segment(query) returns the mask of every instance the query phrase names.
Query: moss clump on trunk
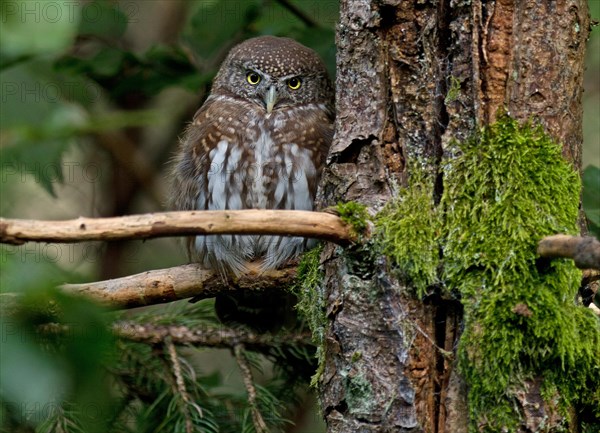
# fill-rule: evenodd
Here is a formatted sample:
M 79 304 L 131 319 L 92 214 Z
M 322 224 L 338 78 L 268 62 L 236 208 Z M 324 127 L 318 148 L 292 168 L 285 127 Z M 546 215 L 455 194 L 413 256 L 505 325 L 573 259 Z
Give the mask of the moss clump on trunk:
M 501 115 L 496 123 L 483 129 L 479 135 L 459 145 L 461 155 L 444 161 L 444 191 L 440 204 L 436 207 L 433 200 L 433 178 L 413 166 L 409 185 L 375 217 L 375 248 L 389 257 L 398 275 L 414 287 L 420 297 L 433 285 L 439 285 L 459 296 L 464 306 L 464 330 L 458 349 L 459 365 L 469 387 L 469 404 L 472 430 L 482 432 L 513 432 L 518 430 L 521 417 L 518 399 L 524 388 L 523 379 L 543 379 L 541 392 L 547 402 L 566 416 L 568 408 L 574 407 L 596 421 L 600 416 L 600 321 L 590 310 L 575 303 L 582 274 L 570 260 L 543 260 L 536 255 L 537 243 L 545 236 L 558 233 L 577 234 L 580 182 L 579 176 L 561 154 L 561 149 L 539 126 L 523 125 L 506 115 Z
M 557 233 L 577 234 L 580 177 L 562 157 L 560 147 L 538 127 L 527 124 L 522 126 L 505 114 L 494 124 L 484 129 L 479 136 L 459 145 L 463 155 L 446 162 L 442 203 L 445 215 L 443 244 L 444 279 L 449 288 L 460 293 L 465 310 L 465 328 L 459 346 L 460 366 L 469 386 L 469 404 L 473 431 L 517 431 L 519 418 L 516 391 L 523 388 L 522 379 L 543 378 L 542 390 L 547 399 L 560 395 L 559 409 L 581 404 L 591 408 L 600 408 L 600 369 L 597 358 L 600 351 L 600 323 L 590 310 L 577 305 L 575 301 L 582 273 L 568 260 L 544 261 L 536 256 L 536 244 L 542 237 Z
M 365 205 L 351 201 L 344 203 L 339 202 L 335 209 L 338 213 L 341 219 L 352 228 L 353 235 L 360 237 L 366 233 L 368 226 L 368 222 L 370 218 Z
M 375 244 L 383 254 L 390 258 L 399 277 L 415 287 L 419 296 L 423 296 L 431 285 L 438 283 L 438 268 L 440 261 L 439 249 L 442 224 L 441 216 L 434 204 L 434 181 L 432 176 L 427 176 L 416 167 L 411 170 L 411 176 L 408 187 L 400 189 L 397 196 L 385 206 L 376 218 L 376 239 Z
M 297 296 L 298 302 L 296 307 L 302 316 L 306 321 L 311 331 L 313 341 L 317 347 L 316 352 L 318 360 L 318 369 L 312 378 L 311 385 L 315 386 L 319 379 L 324 365 L 323 360 L 323 354 L 324 338 L 327 322 L 324 293 L 322 285 L 323 275 L 320 263 L 320 258 L 323 248 L 322 244 L 304 253 L 298 266 L 298 271 L 297 282 L 292 289 L 293 293 Z

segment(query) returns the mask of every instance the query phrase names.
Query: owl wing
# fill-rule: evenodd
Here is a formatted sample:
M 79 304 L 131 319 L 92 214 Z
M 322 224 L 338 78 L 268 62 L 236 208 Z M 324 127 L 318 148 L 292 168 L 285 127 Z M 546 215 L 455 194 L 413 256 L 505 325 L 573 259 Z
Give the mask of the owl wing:
M 245 130 L 244 122 L 247 116 L 240 104 L 217 96 L 209 98 L 196 113 L 192 122 L 187 128 L 174 161 L 172 173 L 172 194 L 169 208 L 180 210 L 210 210 L 241 209 L 243 192 L 236 180 L 236 172 L 244 155 L 244 145 L 239 131 Z M 194 236 L 186 238 L 186 247 L 190 260 L 202 263 L 206 267 L 219 270 L 224 276 L 232 270 L 237 274 L 243 270 L 249 251 L 249 246 L 240 243 L 239 237 L 228 235 L 215 235 L 213 236 Z
M 210 169 L 210 163 L 207 157 L 211 149 L 216 148 L 220 134 L 215 124 L 209 121 L 206 117 L 212 102 L 208 99 L 205 104 L 197 111 L 192 122 L 188 126 L 180 143 L 179 148 L 173 161 L 171 174 L 172 184 L 172 192 L 169 202 L 169 208 L 180 210 L 189 210 L 206 209 L 206 207 L 198 207 L 198 199 L 200 191 L 207 181 L 208 173 Z

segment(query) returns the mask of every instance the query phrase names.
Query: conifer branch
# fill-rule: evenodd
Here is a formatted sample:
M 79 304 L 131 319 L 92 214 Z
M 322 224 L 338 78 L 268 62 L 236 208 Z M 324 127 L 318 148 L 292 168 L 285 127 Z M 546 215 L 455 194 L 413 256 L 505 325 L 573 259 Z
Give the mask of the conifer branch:
M 202 417 L 202 409 L 194 402 L 190 398 L 185 385 L 185 381 L 181 370 L 181 366 L 175 345 L 173 343 L 171 337 L 164 338 L 164 342 L 172 367 L 173 374 L 175 379 L 175 394 L 180 396 L 183 401 L 183 410 L 185 419 L 186 433 L 193 433 L 194 431 L 192 420 L 189 413 L 189 406 L 191 406 L 198 412 L 200 417 Z
M 312 342 L 310 333 L 287 333 L 282 336 L 267 334 L 259 334 L 243 329 L 238 329 L 216 326 L 210 326 L 190 328 L 186 326 L 180 326 L 176 325 L 164 326 L 149 324 L 142 324 L 124 321 L 116 323 L 113 327 L 113 332 L 116 336 L 135 342 L 150 344 L 161 344 L 168 338 L 173 344 L 220 348 L 234 348 L 236 344 L 243 344 L 246 349 L 259 352 L 267 353 L 275 346 L 310 346 Z
M 351 228 L 337 216 L 327 212 L 318 212 L 291 210 L 250 210 L 244 210 L 167 212 L 106 218 L 80 218 L 71 220 L 55 221 L 12 219 L 0 218 L 0 243 L 20 245 L 26 242 L 47 242 L 68 243 L 88 241 L 104 241 L 142 239 L 173 236 L 228 234 L 283 235 L 298 236 L 321 239 L 344 245 L 354 240 Z
M 258 407 L 257 400 L 257 395 L 251 371 L 250 366 L 245 356 L 243 344 L 237 344 L 232 348 L 241 373 L 242 378 L 248 394 L 248 400 L 256 433 L 268 433 L 269 430 Z

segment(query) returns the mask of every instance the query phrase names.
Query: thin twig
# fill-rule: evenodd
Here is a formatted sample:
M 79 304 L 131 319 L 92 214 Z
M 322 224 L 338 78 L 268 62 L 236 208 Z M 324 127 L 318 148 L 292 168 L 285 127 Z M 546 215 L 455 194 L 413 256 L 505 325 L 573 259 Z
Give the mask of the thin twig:
M 0 243 L 19 245 L 28 241 L 70 243 L 97 240 L 105 241 L 139 239 L 173 236 L 228 234 L 258 234 L 299 236 L 322 239 L 344 245 L 354 240 L 351 228 L 337 216 L 327 212 L 320 212 L 285 210 L 244 210 L 230 211 L 189 211 L 157 213 L 106 218 L 80 218 L 72 220 L 54 221 L 11 219 L 0 218 Z
M 241 373 L 248 395 L 248 400 L 251 410 L 253 421 L 255 427 L 256 433 L 267 433 L 269 430 L 259 410 L 257 403 L 257 395 L 250 367 L 244 353 L 244 344 L 237 344 L 232 348 Z

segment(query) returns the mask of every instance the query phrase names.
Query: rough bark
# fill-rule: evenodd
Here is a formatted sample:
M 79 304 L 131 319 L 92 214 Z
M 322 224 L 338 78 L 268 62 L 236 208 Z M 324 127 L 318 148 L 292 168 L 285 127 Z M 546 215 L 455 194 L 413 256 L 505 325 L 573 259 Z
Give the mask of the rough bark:
M 433 199 L 438 200 L 443 190 L 441 166 L 442 158 L 452 158 L 456 150 L 451 141 L 469 137 L 480 127 L 494 121 L 498 109 L 505 109 L 518 120 L 537 119 L 564 147 L 563 155 L 580 168 L 583 57 L 589 24 L 586 0 L 409 1 L 379 0 L 342 0 L 337 35 L 338 58 L 336 134 L 319 196 L 324 206 L 351 199 L 365 204 L 375 213 L 393 196 L 398 185 L 406 185 L 408 160 L 416 161 L 429 172 L 438 175 Z M 328 324 L 326 329 L 324 371 L 318 382 L 322 407 L 329 433 L 370 432 L 415 432 L 458 433 L 467 431 L 466 385 L 454 369 L 452 354 L 460 333 L 461 305 L 439 298 L 417 299 L 408 288 L 390 276 L 385 259 L 363 257 L 360 251 L 343 252 L 330 245 L 323 253 Z M 523 386 L 523 431 L 536 431 L 548 408 L 540 397 L 537 379 Z M 552 431 L 562 420 L 548 415 L 547 431 Z M 532 401 L 538 402 L 535 415 L 527 405 Z
M 482 112 L 477 115 L 485 123 L 492 122 L 498 109 L 505 106 L 513 117 L 524 120 L 531 118 L 541 121 L 548 132 L 563 144 L 564 155 L 577 167 L 581 166 L 582 121 L 582 98 L 585 44 L 589 33 L 588 3 L 580 0 L 565 0 L 557 1 L 541 0 L 515 1 L 503 0 L 494 2 L 473 2 L 481 12 L 477 44 L 479 54 L 475 60 L 481 64 L 481 86 L 477 89 Z

